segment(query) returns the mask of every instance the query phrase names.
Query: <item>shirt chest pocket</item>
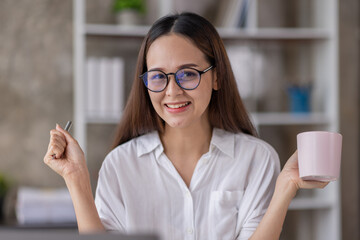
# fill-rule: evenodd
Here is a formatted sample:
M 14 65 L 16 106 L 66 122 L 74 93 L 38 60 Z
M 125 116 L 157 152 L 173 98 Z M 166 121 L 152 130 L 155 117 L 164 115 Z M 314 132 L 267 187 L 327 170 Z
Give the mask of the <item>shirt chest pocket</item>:
M 239 209 L 240 204 L 243 197 L 244 193 L 243 191 L 213 191 L 210 196 L 209 213 L 209 219 L 210 229 L 212 232 L 213 239 L 231 240 L 235 239 L 236 233 L 236 228 Z

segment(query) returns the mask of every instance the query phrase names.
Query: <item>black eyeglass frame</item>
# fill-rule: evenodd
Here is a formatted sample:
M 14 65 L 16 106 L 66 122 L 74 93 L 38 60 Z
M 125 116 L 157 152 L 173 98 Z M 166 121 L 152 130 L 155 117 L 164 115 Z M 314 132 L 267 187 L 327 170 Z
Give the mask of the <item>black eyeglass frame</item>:
M 213 68 L 214 68 L 214 65 L 211 65 L 211 66 L 202 71 L 196 69 L 191 67 L 188 67 L 182 68 L 178 70 L 174 73 L 166 73 L 160 70 L 152 70 L 145 72 L 138 77 L 141 78 L 145 86 L 149 91 L 156 92 L 161 92 L 165 90 L 168 85 L 169 81 L 169 75 L 174 75 L 175 81 L 179 87 L 185 90 L 192 90 L 196 89 L 199 85 L 201 80 L 201 75 L 207 72 Z M 150 72 L 155 72 L 155 71 L 163 73 L 166 76 L 166 80 L 167 78 L 166 84 L 163 89 L 156 91 L 152 90 L 148 88 L 143 77 L 144 77 L 144 75 Z M 197 85 L 193 88 L 185 88 L 181 86 L 177 77 L 177 73 L 182 70 L 184 70 L 185 69 L 191 69 L 199 73 L 199 81 Z

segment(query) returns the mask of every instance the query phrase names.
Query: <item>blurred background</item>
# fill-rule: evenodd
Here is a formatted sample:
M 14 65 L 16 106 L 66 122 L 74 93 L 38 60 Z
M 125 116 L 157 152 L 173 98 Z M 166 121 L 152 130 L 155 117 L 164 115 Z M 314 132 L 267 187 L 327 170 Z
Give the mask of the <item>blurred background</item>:
M 73 214 L 63 222 L 52 219 L 28 219 L 26 203 L 29 199 L 50 205 L 62 197 L 65 204 L 69 199 L 61 191 L 65 186 L 64 181 L 42 162 L 49 140 L 49 131 L 58 123 L 64 127 L 68 120 L 74 120 L 73 132 L 86 152 L 93 187 L 95 191 L 98 171 L 105 156 L 109 152 L 118 120 L 131 87 L 137 55 L 142 40 L 151 24 L 160 17 L 172 12 L 193 11 L 209 19 L 219 30 L 227 49 L 241 94 L 261 137 L 276 148 L 283 164 L 296 148 L 296 133 L 309 130 L 328 130 L 340 132 L 344 136 L 341 172 L 341 179 L 324 191 L 301 191 L 291 207 L 285 223 L 282 239 L 359 239 L 360 213 L 359 202 L 360 179 L 359 152 L 360 122 L 359 49 L 360 5 L 358 0 L 226 0 L 222 1 L 208 0 L 189 1 L 179 0 L 116 1 L 112 0 L 0 0 L 0 203 L 2 207 L 2 227 L 73 228 Z M 123 11 L 129 5 L 132 11 Z

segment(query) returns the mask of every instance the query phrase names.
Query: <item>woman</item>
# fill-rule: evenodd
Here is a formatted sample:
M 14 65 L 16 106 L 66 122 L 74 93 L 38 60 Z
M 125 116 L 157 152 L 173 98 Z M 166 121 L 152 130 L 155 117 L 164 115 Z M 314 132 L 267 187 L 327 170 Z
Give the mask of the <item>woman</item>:
M 296 152 L 289 160 L 280 174 L 277 154 L 269 145 L 258 139 L 241 100 L 223 44 L 215 28 L 205 19 L 191 12 L 163 17 L 154 24 L 145 38 L 139 53 L 136 74 L 131 93 L 121 121 L 113 151 L 107 156 L 100 171 L 95 202 L 91 192 L 89 176 L 82 150 L 70 134 L 58 126 L 52 130 L 48 151 L 44 158 L 44 162 L 64 178 L 72 198 L 80 232 L 109 231 L 138 232 L 156 232 L 166 239 L 278 239 L 289 204 L 299 188 L 325 187 L 326 183 L 302 181 L 298 176 Z

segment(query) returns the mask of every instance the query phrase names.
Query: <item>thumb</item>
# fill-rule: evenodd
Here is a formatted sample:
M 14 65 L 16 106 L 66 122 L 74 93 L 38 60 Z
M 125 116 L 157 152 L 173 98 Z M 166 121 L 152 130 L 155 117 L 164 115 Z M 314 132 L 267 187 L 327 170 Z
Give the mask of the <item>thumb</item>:
M 56 124 L 56 130 L 60 131 L 65 137 L 66 141 L 66 142 L 70 143 L 68 142 L 72 142 L 76 141 L 71 135 L 68 131 L 64 130 L 59 124 Z
M 283 168 L 286 169 L 294 169 L 298 168 L 298 153 L 297 149 L 289 159 L 288 159 Z

